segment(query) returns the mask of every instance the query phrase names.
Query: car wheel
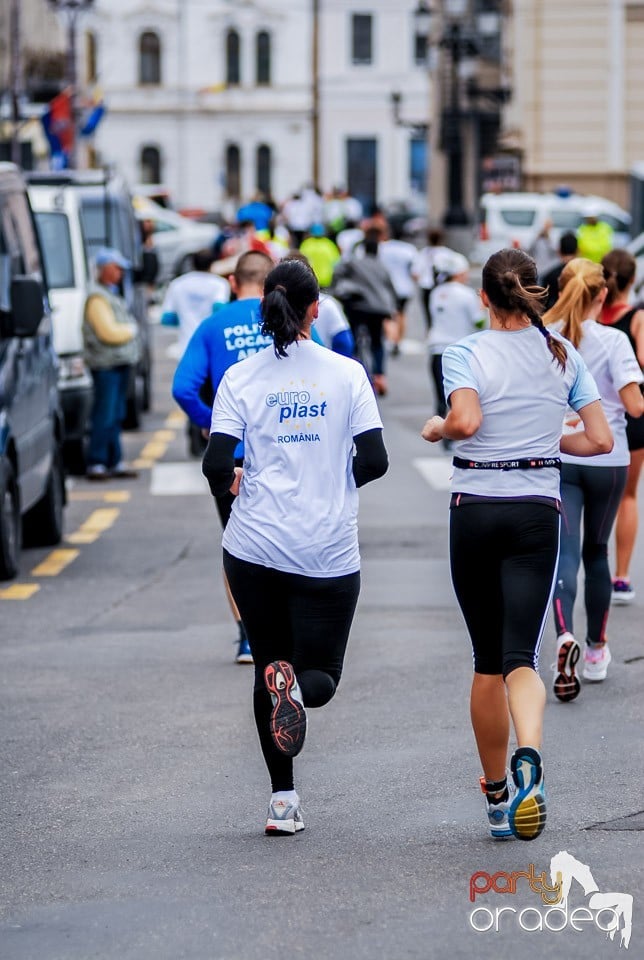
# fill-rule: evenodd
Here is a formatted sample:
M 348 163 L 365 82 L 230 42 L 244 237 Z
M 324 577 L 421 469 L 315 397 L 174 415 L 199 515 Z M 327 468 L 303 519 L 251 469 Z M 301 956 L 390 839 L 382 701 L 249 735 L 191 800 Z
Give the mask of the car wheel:
M 44 496 L 25 514 L 23 521 L 23 542 L 29 546 L 52 546 L 60 543 L 63 535 L 63 513 L 66 500 L 65 485 L 65 476 L 61 452 L 57 442 L 54 448 L 51 468 Z
M 21 531 L 18 489 L 13 468 L 10 462 L 0 459 L 0 580 L 6 580 L 14 578 L 19 570 L 20 535 Z

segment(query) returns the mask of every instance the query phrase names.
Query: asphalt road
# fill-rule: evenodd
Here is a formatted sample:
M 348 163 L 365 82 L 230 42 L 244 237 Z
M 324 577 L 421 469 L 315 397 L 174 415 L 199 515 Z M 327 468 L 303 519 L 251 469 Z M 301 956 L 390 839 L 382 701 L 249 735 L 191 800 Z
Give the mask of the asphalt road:
M 419 431 L 432 405 L 422 348 L 390 360 L 390 395 L 381 402 L 391 466 L 386 478 L 361 490 L 362 592 L 340 690 L 330 706 L 311 714 L 308 741 L 296 769 L 307 829 L 295 838 L 264 838 L 263 829 L 269 790 L 251 715 L 252 668 L 235 665 L 232 626 L 220 577 L 218 520 L 196 465 L 187 458 L 183 427 L 168 395 L 170 333 L 157 329 L 156 395 L 143 433 L 126 435 L 127 453 L 141 465 L 140 479 L 97 486 L 78 479 L 70 489 L 65 554 L 25 551 L 18 592 L 0 588 L 1 784 L 0 956 L 5 960 L 262 960 L 293 957 L 320 960 L 442 960 L 551 957 L 590 960 L 618 955 L 625 917 L 613 940 L 603 931 L 617 915 L 589 908 L 592 891 L 634 896 L 629 956 L 644 957 L 643 865 L 644 537 L 640 543 L 633 573 L 640 593 L 633 607 L 612 610 L 609 630 L 614 659 L 606 683 L 584 688 L 577 702 L 562 706 L 549 693 L 544 747 L 550 800 L 547 830 L 535 843 L 493 842 L 487 833 L 467 701 L 472 668 L 469 647 L 452 593 L 447 564 L 447 459 L 419 439 Z M 551 859 L 562 850 L 576 858 L 588 892 L 573 879 L 565 914 L 547 916 L 538 881 L 509 876 L 514 871 L 549 875 Z M 541 668 L 547 683 L 554 654 L 554 631 L 549 624 Z

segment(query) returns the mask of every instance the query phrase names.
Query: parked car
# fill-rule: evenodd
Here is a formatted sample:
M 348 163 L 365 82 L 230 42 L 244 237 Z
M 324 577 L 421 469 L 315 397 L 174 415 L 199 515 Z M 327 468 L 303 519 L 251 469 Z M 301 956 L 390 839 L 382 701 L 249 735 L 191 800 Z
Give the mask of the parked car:
M 144 197 L 135 197 L 134 202 L 137 219 L 142 222 L 149 221 L 152 231 L 152 239 L 159 262 L 157 281 L 160 285 L 166 283 L 175 277 L 192 269 L 192 254 L 198 250 L 211 247 L 220 231 L 215 225 L 201 223 L 182 216 L 174 211 L 164 208 Z
M 53 343 L 50 311 L 38 238 L 24 182 L 17 166 L 0 162 L 0 580 L 12 579 L 18 573 L 21 541 L 36 546 L 54 545 L 62 539 L 65 487 L 62 453 L 63 421 L 57 390 L 58 368 Z
M 127 185 L 120 177 L 103 170 L 84 170 L 40 173 L 36 172 L 28 174 L 30 184 L 55 187 L 63 191 L 74 191 L 78 197 L 77 204 L 91 272 L 93 272 L 93 257 L 99 248 L 106 246 L 118 249 L 132 266 L 123 273 L 122 293 L 137 323 L 141 342 L 141 358 L 136 368 L 132 369 L 128 399 L 126 426 L 132 428 L 140 427 L 142 410 L 149 410 L 151 403 L 152 361 L 151 339 L 148 320 L 148 279 L 155 273 L 156 255 L 150 251 L 144 251 L 140 226 L 135 216 L 131 198 Z
M 528 250 L 548 220 L 552 223 L 550 237 L 555 247 L 562 232 L 571 231 L 576 232 L 583 220 L 587 210 L 600 209 L 599 219 L 608 223 L 613 228 L 615 247 L 628 244 L 631 219 L 629 214 L 612 201 L 596 196 L 584 196 L 564 191 L 560 193 L 535 193 L 509 192 L 497 194 L 484 194 L 480 201 L 479 236 L 469 257 L 475 263 L 484 263 L 490 255 L 502 248 L 515 245 Z
M 77 190 L 58 185 L 31 184 L 28 191 L 38 230 L 42 250 L 52 312 L 54 346 L 59 360 L 59 375 L 58 384 L 65 425 L 64 457 L 67 468 L 72 473 L 84 473 L 84 443 L 89 421 L 93 396 L 92 377 L 83 360 L 83 337 L 82 328 L 84 308 L 90 279 L 90 271 L 80 215 L 80 197 Z

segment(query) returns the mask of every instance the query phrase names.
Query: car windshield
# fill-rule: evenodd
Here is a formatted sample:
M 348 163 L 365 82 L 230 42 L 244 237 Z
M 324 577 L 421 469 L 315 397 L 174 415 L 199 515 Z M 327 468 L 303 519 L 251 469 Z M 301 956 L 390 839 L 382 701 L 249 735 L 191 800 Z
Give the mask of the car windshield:
M 84 232 L 90 252 L 93 256 L 100 247 L 107 246 L 123 250 L 123 239 L 116 205 L 108 198 L 88 198 L 84 197 L 81 201 L 81 217 Z M 107 215 L 109 211 L 109 219 Z
M 550 213 L 549 217 L 554 227 L 561 230 L 576 231 L 582 223 L 582 216 L 580 212 L 575 210 L 555 210 Z
M 536 214 L 534 210 L 528 209 L 506 209 L 500 211 L 501 216 L 505 223 L 511 226 L 518 227 L 531 227 L 534 221 Z
M 41 247 L 43 253 L 49 289 L 71 288 L 75 286 L 74 269 L 68 218 L 66 214 L 61 212 L 36 212 L 35 216 Z

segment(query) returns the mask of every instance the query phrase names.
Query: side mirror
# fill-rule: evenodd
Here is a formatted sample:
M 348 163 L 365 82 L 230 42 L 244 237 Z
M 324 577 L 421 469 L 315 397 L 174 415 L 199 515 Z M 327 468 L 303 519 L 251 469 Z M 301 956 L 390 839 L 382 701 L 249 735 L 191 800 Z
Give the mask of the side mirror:
M 39 280 L 29 276 L 15 276 L 11 284 L 11 318 L 8 324 L 10 335 L 18 337 L 31 337 L 36 334 L 44 314 L 44 296 L 42 284 Z

